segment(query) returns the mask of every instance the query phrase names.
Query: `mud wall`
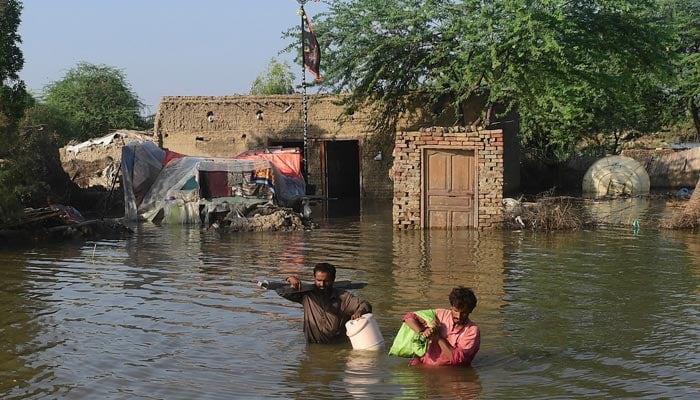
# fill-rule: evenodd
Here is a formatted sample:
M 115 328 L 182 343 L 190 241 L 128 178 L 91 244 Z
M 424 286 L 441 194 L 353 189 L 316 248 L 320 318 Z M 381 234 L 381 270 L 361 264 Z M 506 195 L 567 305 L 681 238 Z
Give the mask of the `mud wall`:
M 155 120 L 155 133 L 159 138 L 163 147 L 183 154 L 232 157 L 249 149 L 284 144 L 289 145 L 302 143 L 304 138 L 303 107 L 302 96 L 298 94 L 286 95 L 253 96 L 243 95 L 215 97 L 197 96 L 180 96 L 164 97 L 159 105 Z M 347 140 L 357 140 L 360 153 L 361 197 L 391 199 L 393 195 L 393 184 L 389 175 L 393 162 L 394 136 L 375 134 L 366 113 L 360 110 L 350 114 L 339 103 L 341 97 L 333 95 L 309 95 L 307 103 L 308 116 L 307 139 L 308 183 L 322 189 L 322 162 L 321 145 L 322 141 Z M 399 120 L 398 131 L 415 131 L 426 126 L 455 124 L 455 117 L 447 115 L 439 121 L 433 121 L 421 107 L 415 106 L 405 112 Z M 519 161 L 517 141 L 517 126 L 510 117 L 503 130 L 508 132 L 507 142 L 514 143 L 507 159 L 509 183 L 506 187 L 516 190 L 519 185 Z M 471 110 L 472 118 L 477 118 L 480 105 L 476 104 L 470 108 L 465 107 L 464 112 Z M 375 159 L 379 152 L 383 153 L 381 159 Z
M 700 148 L 694 148 L 690 149 L 677 151 L 672 149 L 650 150 L 625 150 L 620 153 L 622 155 L 633 158 L 641 163 L 645 168 L 649 175 L 651 188 L 668 189 L 673 189 L 686 188 L 693 189 L 700 178 Z
M 76 151 L 70 150 L 71 146 L 66 146 L 58 150 L 62 166 L 70 180 L 82 188 L 88 188 L 94 186 L 101 186 L 109 190 L 114 183 L 115 175 L 118 173 L 121 161 L 122 147 L 133 141 L 154 141 L 153 136 L 141 131 L 125 130 L 119 130 L 114 134 L 114 138 L 111 142 L 102 144 L 98 143 L 82 147 Z
M 302 96 L 295 94 L 272 96 L 236 96 L 210 97 L 192 96 L 163 98 L 159 106 L 155 122 L 155 133 L 161 138 L 163 147 L 188 155 L 226 156 L 231 157 L 252 148 L 267 147 L 276 144 L 303 143 L 304 133 Z M 391 143 L 384 143 L 380 140 L 372 140 L 372 132 L 368 125 L 367 115 L 360 111 L 348 115 L 338 103 L 340 97 L 327 95 L 309 95 L 307 103 L 308 116 L 307 133 L 308 183 L 318 187 L 322 186 L 320 142 L 324 140 L 357 140 L 359 144 L 362 180 L 362 195 L 373 198 L 391 198 L 392 191 L 391 182 L 388 178 L 389 161 L 376 162 L 372 159 L 380 149 L 386 155 L 391 155 Z M 413 126 L 426 118 L 419 113 L 413 113 L 404 118 L 403 125 Z

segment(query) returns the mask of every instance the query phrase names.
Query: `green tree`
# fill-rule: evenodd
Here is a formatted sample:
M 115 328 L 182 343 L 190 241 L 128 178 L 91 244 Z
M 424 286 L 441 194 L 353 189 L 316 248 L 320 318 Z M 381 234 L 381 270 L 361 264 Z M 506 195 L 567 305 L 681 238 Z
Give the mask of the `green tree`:
M 72 126 L 70 122 L 64 114 L 50 106 L 44 103 L 37 101 L 33 101 L 31 105 L 25 110 L 24 116 L 20 122 L 19 126 L 20 132 L 42 132 L 56 139 L 56 145 L 60 147 L 65 145 L 70 141 L 73 136 Z
M 18 137 L 17 132 L 17 125 L 30 98 L 27 94 L 24 83 L 19 79 L 18 72 L 22 69 L 24 62 L 23 56 L 19 46 L 21 39 L 17 32 L 19 26 L 22 6 L 20 2 L 13 0 L 1 0 L 0 5 L 0 225 L 17 220 L 23 209 L 16 188 L 15 176 L 11 171 L 14 164 L 13 159 Z
M 696 0 L 660 0 L 661 6 L 674 32 L 672 46 L 672 52 L 677 56 L 674 60 L 675 78 L 670 88 L 671 97 L 673 101 L 669 123 L 680 124 L 690 116 L 696 136 L 700 136 L 700 22 L 700 3 Z
M 256 77 L 251 87 L 250 94 L 255 95 L 289 94 L 294 93 L 293 85 L 294 77 L 289 65 L 286 61 L 281 63 L 273 57 L 269 63 L 265 72 Z
M 123 72 L 110 66 L 85 63 L 79 63 L 76 67 L 68 71 L 61 80 L 51 83 L 44 88 L 45 103 L 49 108 L 62 115 L 70 122 L 72 130 L 72 139 L 84 140 L 106 134 L 112 129 L 137 129 L 141 121 L 140 112 L 143 105 L 131 88 Z
M 15 0 L 0 1 L 0 158 L 4 157 L 10 149 L 16 135 L 17 124 L 22 115 L 28 99 L 24 83 L 18 75 L 24 64 L 23 56 L 19 46 L 21 39 L 17 32 L 20 22 L 22 4 Z
M 495 105 L 502 104 L 517 108 L 520 117 L 521 140 L 526 147 L 538 147 L 544 157 L 565 158 L 583 136 L 602 131 L 611 133 L 652 130 L 654 118 L 645 117 L 656 112 L 642 96 L 646 94 L 658 95 L 658 84 L 668 75 L 667 32 L 653 0 L 460 0 L 329 0 L 328 11 L 316 16 L 315 26 L 319 41 L 324 48 L 322 64 L 327 85 L 332 92 L 350 92 L 344 103 L 348 108 L 372 108 L 375 124 L 391 132 L 397 115 L 409 109 L 413 95 L 419 91 L 427 96 L 429 106 L 439 115 L 441 111 L 451 111 L 462 117 L 460 124 L 469 125 L 475 121 L 467 121 L 461 107 L 480 97 L 486 98 L 481 119 L 487 123 L 493 120 Z
M 675 70 L 674 82 L 670 89 L 672 99 L 674 100 L 671 116 L 671 123 L 682 124 L 689 116 L 695 131 L 696 137 L 700 135 L 700 27 L 698 23 L 700 19 L 700 4 L 695 0 L 660 0 L 661 6 L 674 29 L 674 35 L 673 50 L 677 57 L 674 64 Z M 669 227 L 674 228 L 688 228 L 697 229 L 700 225 L 700 179 L 699 179 L 689 201 L 683 209 L 673 215 Z

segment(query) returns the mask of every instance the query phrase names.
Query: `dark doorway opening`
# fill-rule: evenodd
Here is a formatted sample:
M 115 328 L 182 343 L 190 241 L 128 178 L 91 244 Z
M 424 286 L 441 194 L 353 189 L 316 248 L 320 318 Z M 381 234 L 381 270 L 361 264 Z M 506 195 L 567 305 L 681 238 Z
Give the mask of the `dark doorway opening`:
M 326 193 L 327 197 L 337 199 L 359 199 L 360 194 L 359 153 L 359 145 L 357 141 L 327 141 L 325 144 L 325 162 L 326 166 L 325 171 Z
M 341 214 L 345 215 L 350 214 L 356 214 L 360 208 L 360 167 L 359 144 L 357 140 L 350 140 L 346 141 L 328 141 L 324 142 L 324 156 L 325 165 L 324 172 L 325 194 L 328 199 L 328 214 L 331 215 Z

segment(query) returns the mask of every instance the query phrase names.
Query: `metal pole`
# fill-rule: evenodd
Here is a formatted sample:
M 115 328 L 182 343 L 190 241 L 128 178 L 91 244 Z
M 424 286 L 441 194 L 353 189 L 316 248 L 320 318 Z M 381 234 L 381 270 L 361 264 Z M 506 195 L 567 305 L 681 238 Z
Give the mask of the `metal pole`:
M 304 5 L 307 0 L 297 0 L 301 7 L 299 13 L 301 16 L 301 36 L 302 60 L 301 65 L 302 100 L 303 122 L 303 151 L 302 170 L 302 174 L 306 182 L 308 183 L 308 164 L 307 160 L 308 152 L 307 148 L 308 128 L 308 119 L 307 96 L 307 89 L 305 75 L 304 44 L 305 14 Z
M 302 36 L 302 94 L 303 116 L 303 168 L 305 181 L 307 179 L 308 171 L 308 163 L 307 159 L 308 153 L 307 147 L 308 129 L 308 117 L 307 94 L 307 88 L 305 76 L 305 69 L 303 53 L 304 45 Z M 302 29 L 304 29 L 305 18 L 304 9 L 302 3 Z

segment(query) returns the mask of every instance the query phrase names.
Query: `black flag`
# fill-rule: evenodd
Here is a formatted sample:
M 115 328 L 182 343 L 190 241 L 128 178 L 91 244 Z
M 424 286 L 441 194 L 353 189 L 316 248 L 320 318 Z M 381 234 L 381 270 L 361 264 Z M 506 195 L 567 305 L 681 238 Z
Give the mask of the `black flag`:
M 311 22 L 308 15 L 304 14 L 305 22 L 302 33 L 303 47 L 303 57 L 304 65 L 309 72 L 313 75 L 318 83 L 324 81 L 319 72 L 320 60 L 320 50 L 318 42 L 315 36 Z

